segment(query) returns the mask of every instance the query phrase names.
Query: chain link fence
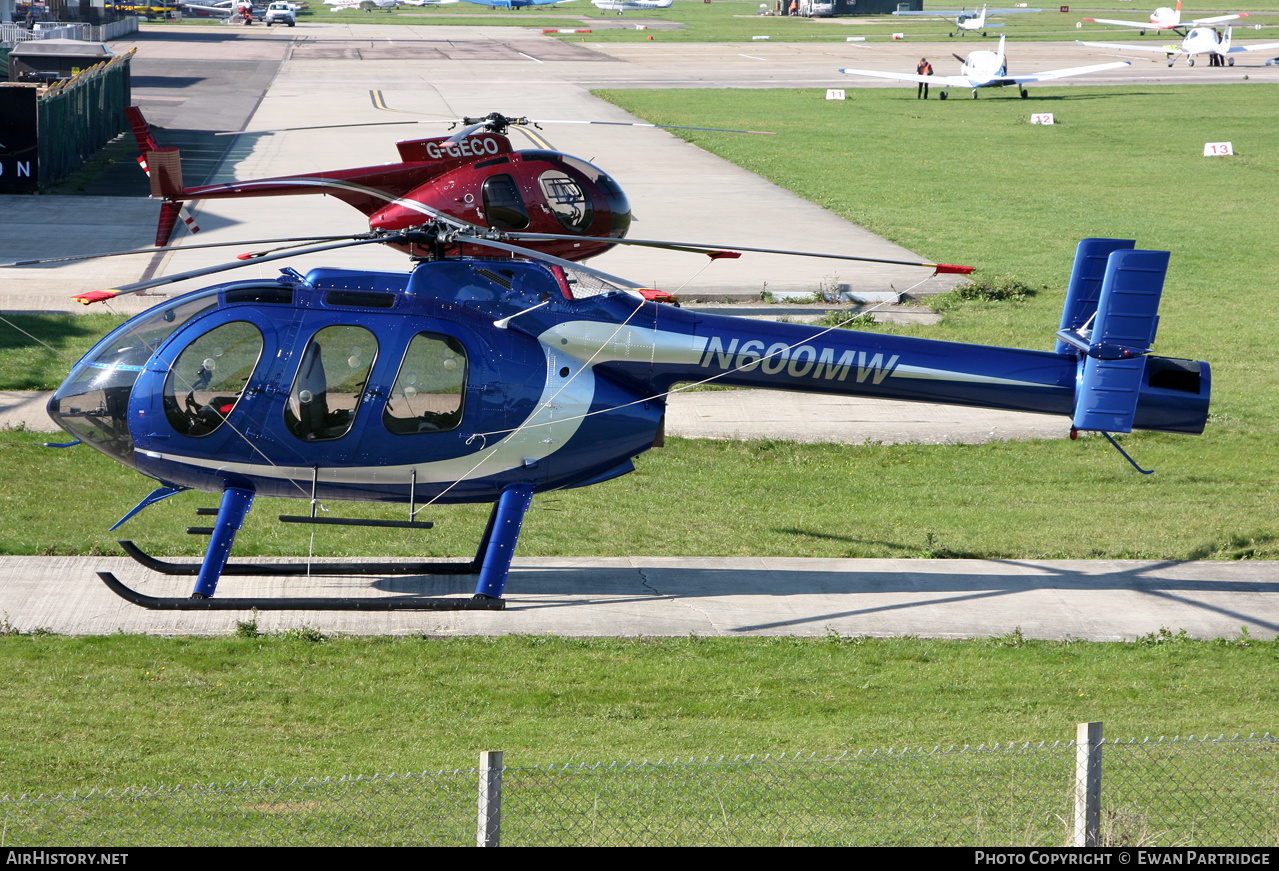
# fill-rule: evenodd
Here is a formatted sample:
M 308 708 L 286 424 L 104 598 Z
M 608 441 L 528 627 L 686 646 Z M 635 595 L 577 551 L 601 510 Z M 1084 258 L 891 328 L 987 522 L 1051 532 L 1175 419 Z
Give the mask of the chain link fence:
M 51 184 L 80 168 L 86 160 L 125 129 L 127 124 L 125 110 L 131 103 L 130 66 L 136 48 L 90 68 L 70 79 L 56 83 L 37 102 L 37 122 L 39 133 L 39 171 L 42 184 Z
M 146 788 L 0 800 L 0 846 L 373 845 L 631 845 L 817 845 L 1062 846 L 1071 844 L 1076 804 L 1076 742 L 864 752 L 833 757 L 787 755 L 710 760 L 529 767 L 495 767 L 417 774 L 201 787 Z M 1269 733 L 1261 737 L 1102 743 L 1099 844 L 1114 846 L 1278 846 L 1279 842 L 1279 746 Z

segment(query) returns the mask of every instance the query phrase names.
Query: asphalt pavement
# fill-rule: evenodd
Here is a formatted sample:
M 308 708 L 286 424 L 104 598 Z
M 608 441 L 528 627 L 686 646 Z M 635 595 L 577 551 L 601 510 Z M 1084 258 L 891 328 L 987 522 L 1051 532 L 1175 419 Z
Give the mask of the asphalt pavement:
M 393 138 L 375 128 L 241 135 L 222 149 L 213 133 L 412 117 L 427 120 L 500 111 L 543 118 L 630 120 L 589 93 L 595 87 L 852 87 L 837 67 L 867 64 L 867 43 L 714 45 L 565 43 L 524 28 L 396 27 L 364 23 L 274 29 L 165 27 L 113 45 L 117 51 L 136 45 L 134 98 L 161 133 L 199 153 L 200 182 L 391 162 Z M 910 634 L 945 637 L 1001 635 L 1019 628 L 1026 637 L 1127 639 L 1166 627 L 1198 637 L 1273 636 L 1279 629 L 1279 586 L 1270 562 L 1188 562 L 686 559 L 621 556 L 610 559 L 516 559 L 505 613 L 263 613 L 265 629 L 304 625 L 335 632 L 435 634 L 541 632 L 581 635 Z M 922 259 L 660 130 L 564 127 L 548 134 L 559 148 L 594 160 L 614 174 L 632 200 L 643 236 L 864 253 L 897 259 Z M 1015 421 L 948 408 L 878 403 L 835 407 L 822 398 L 740 391 L 704 394 L 670 405 L 671 432 L 718 437 L 794 437 L 834 421 L 826 439 L 854 444 L 869 440 L 961 441 L 1005 437 L 1059 437 L 1069 425 L 1057 417 Z M 15 628 L 67 632 L 225 633 L 247 615 L 144 611 L 113 596 L 92 573 L 111 569 L 130 585 L 156 594 L 184 595 L 183 581 L 161 578 L 119 558 L 0 557 L 0 611 Z M 804 292 L 836 284 L 873 302 L 929 282 L 920 270 L 893 268 L 848 271 L 769 258 L 703 264 L 678 254 L 617 250 L 592 262 L 600 268 L 685 294 L 749 298 L 766 290 Z M 99 189 L 77 197 L 0 197 L 0 261 L 145 246 L 154 235 L 155 202 Z M 0 311 L 66 311 L 73 293 L 213 264 L 221 255 L 194 250 L 4 271 Z M 328 197 L 208 201 L 196 209 L 203 242 L 361 231 L 362 216 Z M 466 594 L 471 583 L 462 578 L 290 580 L 287 595 Z M 1038 44 L 1018 47 L 1019 66 L 1070 66 L 1111 59 L 1078 47 Z M 1161 65 L 1080 80 L 1091 85 L 1203 80 L 1206 68 L 1168 70 Z M 875 63 L 892 69 L 920 53 L 944 56 L 951 45 L 875 44 Z M 402 255 L 367 247 L 343 255 L 341 266 L 403 269 Z M 279 578 L 226 580 L 229 596 L 284 589 Z M 1279 72 L 1258 60 L 1229 74 L 1274 82 Z M 112 303 L 121 312 L 139 311 L 157 301 L 157 294 Z M 0 411 L 23 403 L 40 407 L 39 398 L 0 396 Z M 332 257 L 311 256 L 284 266 L 332 265 Z M 241 270 L 240 275 L 275 274 L 273 264 Z M 208 281 L 171 285 L 165 295 L 192 289 Z

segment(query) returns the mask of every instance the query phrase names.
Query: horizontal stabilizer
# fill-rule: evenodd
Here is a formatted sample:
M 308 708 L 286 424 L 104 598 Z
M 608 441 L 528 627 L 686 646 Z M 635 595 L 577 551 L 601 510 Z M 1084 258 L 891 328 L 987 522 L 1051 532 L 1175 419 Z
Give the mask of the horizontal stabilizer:
M 1169 256 L 1168 252 L 1127 250 L 1112 251 L 1109 256 L 1091 329 L 1063 330 L 1057 335 L 1083 354 L 1083 375 L 1076 402 L 1073 424 L 1078 429 L 1111 432 L 1131 432 L 1148 362 L 1146 356 L 1153 342 L 1158 322 L 1157 313 Z

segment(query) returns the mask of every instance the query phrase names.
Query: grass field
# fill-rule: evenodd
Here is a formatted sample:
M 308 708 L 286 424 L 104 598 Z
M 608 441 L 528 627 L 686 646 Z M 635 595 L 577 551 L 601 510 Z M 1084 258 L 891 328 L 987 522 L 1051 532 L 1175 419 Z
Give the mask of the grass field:
M 907 40 L 946 40 L 955 29 L 953 23 L 929 17 L 919 18 L 887 15 L 817 19 L 758 15 L 763 0 L 677 0 L 669 10 L 618 15 L 597 9 L 587 0 L 519 11 L 488 9 L 464 2 L 433 8 L 403 6 L 393 10 L 363 10 L 332 11 L 317 1 L 298 15 L 299 23 L 316 22 L 434 26 L 557 28 L 591 27 L 590 42 L 637 42 L 650 40 L 692 42 L 749 42 L 763 36 L 779 41 L 843 41 L 849 36 L 865 36 L 868 41 L 891 40 L 893 33 L 904 33 Z M 1097 15 L 1124 20 L 1146 20 L 1154 7 L 1105 0 L 1088 0 L 1070 4 L 1068 14 L 1048 5 L 1039 13 L 1011 15 L 991 21 L 1004 24 L 987 31 L 992 39 L 1005 32 L 1011 41 L 1094 39 L 1110 40 L 1122 33 L 1124 43 L 1137 39 L 1169 42 L 1168 36 L 1149 33 L 1143 37 L 1135 29 L 1089 24 L 1076 28 L 1083 18 Z M 1186 9 L 1185 18 L 1249 11 L 1248 32 L 1237 39 L 1274 38 L 1272 28 L 1279 27 L 1279 10 L 1263 11 L 1264 4 L 1251 0 L 1236 4 L 1223 0 L 1203 0 Z M 982 41 L 978 35 L 955 38 L 957 51 L 971 50 Z M 579 33 L 559 37 L 571 40 L 584 39 Z M 1262 24 L 1263 31 L 1252 30 L 1252 24 Z M 637 30 L 637 24 L 649 25 L 647 30 Z
M 0 795 L 60 791 L 83 787 L 202 783 L 475 766 L 480 749 L 504 749 L 507 766 L 789 751 L 832 753 L 859 749 L 1072 739 L 1077 721 L 1103 720 L 1108 738 L 1272 731 L 1279 694 L 1279 643 L 1248 641 L 1197 642 L 1157 636 L 1126 644 L 1026 642 L 1016 636 L 966 643 L 912 639 L 679 639 L 579 640 L 548 637 L 454 638 L 319 638 L 310 632 L 265 638 L 0 637 L 0 704 L 6 723 L 0 766 Z

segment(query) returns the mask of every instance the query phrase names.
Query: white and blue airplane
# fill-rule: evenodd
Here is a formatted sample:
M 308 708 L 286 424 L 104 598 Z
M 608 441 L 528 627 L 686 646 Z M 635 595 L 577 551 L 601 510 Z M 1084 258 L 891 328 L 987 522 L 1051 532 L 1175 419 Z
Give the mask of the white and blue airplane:
M 981 31 L 983 36 L 986 36 L 986 28 L 1003 27 L 1003 23 L 987 23 L 987 18 L 1012 14 L 1042 12 L 1037 8 L 1017 8 L 988 10 L 985 4 L 979 12 L 966 10 L 936 11 L 897 11 L 891 14 L 898 16 L 916 16 L 939 17 L 954 21 L 958 29 L 949 36 L 960 35 L 970 31 Z
M 1082 46 L 1105 48 L 1127 51 L 1140 51 L 1166 54 L 1168 67 L 1173 66 L 1176 56 L 1184 54 L 1187 58 L 1187 64 L 1192 67 L 1195 63 L 1194 56 L 1200 54 L 1216 54 L 1223 57 L 1227 65 L 1234 66 L 1234 54 L 1256 51 L 1271 51 L 1279 49 L 1279 42 L 1273 42 L 1247 46 L 1231 44 L 1231 28 L 1227 27 L 1223 36 L 1219 38 L 1213 29 L 1206 27 L 1196 27 L 1189 32 L 1179 44 L 1154 45 L 1119 44 L 1079 41 Z
M 1007 64 L 1004 51 L 1005 37 L 1001 35 L 997 51 L 980 50 L 972 52 L 965 58 L 955 57 L 963 62 L 958 76 L 925 76 L 914 74 L 854 69 L 840 69 L 841 73 L 857 76 L 866 76 L 933 85 L 944 88 L 939 94 L 939 99 L 947 99 L 951 87 L 971 89 L 973 98 L 977 98 L 979 88 L 1017 86 L 1022 98 L 1029 96 L 1024 85 L 1105 71 L 1130 66 L 1130 62 L 1114 62 L 1013 76 L 1007 73 Z

